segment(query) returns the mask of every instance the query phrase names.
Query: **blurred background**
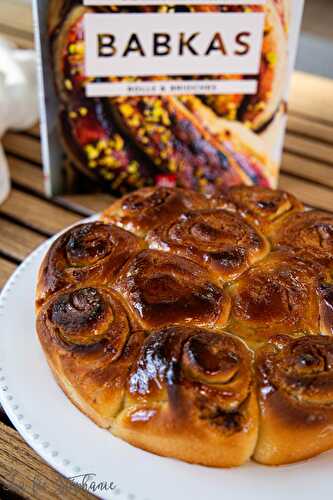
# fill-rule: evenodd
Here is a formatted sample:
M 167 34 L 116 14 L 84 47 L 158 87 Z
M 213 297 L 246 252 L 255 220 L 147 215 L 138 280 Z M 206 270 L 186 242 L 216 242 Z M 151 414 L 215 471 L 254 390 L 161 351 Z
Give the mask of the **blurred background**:
M 296 69 L 306 72 L 316 74 L 330 78 L 333 78 L 333 0 L 305 0 L 305 10 L 297 60 Z M 31 28 L 32 20 L 30 4 L 30 0 L 0 0 L 0 28 L 3 33 L 7 33 L 13 39 L 19 36 L 21 46 L 21 41 L 22 35 L 26 34 L 26 45 L 30 47 L 32 43 Z M 22 2 L 25 6 L 26 15 L 22 17 L 22 9 L 17 19 L 17 27 L 9 29 L 6 22 L 8 18 L 13 18 L 13 13 L 17 8 L 18 5 L 22 6 Z

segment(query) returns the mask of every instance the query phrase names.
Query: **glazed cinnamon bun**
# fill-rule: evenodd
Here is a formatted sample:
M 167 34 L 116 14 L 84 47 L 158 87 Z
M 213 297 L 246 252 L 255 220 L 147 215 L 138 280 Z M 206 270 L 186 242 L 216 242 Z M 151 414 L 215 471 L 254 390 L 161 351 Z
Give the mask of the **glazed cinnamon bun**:
M 275 233 L 271 237 L 272 241 L 275 246 L 284 246 L 296 248 L 306 248 L 315 251 L 313 253 L 326 258 L 331 261 L 330 264 L 333 269 L 333 215 L 322 211 L 314 210 L 297 213 L 295 213 L 281 222 L 276 229 Z
M 212 199 L 213 206 L 225 208 L 231 211 L 239 212 L 247 219 L 256 225 L 266 234 L 272 234 L 276 224 L 290 215 L 304 210 L 303 204 L 291 194 L 281 190 L 274 190 L 265 188 L 258 186 L 253 187 L 241 186 L 237 186 L 227 191 L 224 195 Z
M 200 210 L 183 214 L 179 218 L 148 233 L 147 238 L 150 248 L 174 253 L 195 261 L 205 267 L 215 275 L 215 279 L 222 283 L 234 279 L 247 269 L 250 265 L 266 256 L 271 249 L 265 237 L 239 215 L 220 209 L 210 209 L 208 210 Z
M 37 332 L 42 346 L 47 356 L 48 362 L 58 382 L 68 396 L 80 409 L 101 426 L 109 428 L 115 414 L 120 410 L 124 394 L 128 371 L 137 354 L 143 340 L 143 333 L 138 330 L 134 320 L 130 317 L 122 303 L 122 299 L 113 291 L 105 287 L 94 287 L 72 288 L 56 293 L 41 308 L 37 318 Z
M 249 340 L 258 342 L 263 341 L 275 334 L 286 333 L 286 334 L 319 333 L 319 309 L 318 290 L 321 268 L 316 266 L 312 267 L 305 261 L 292 252 L 284 251 L 271 252 L 273 253 L 241 276 L 238 281 L 231 284 L 230 293 L 232 300 L 232 310 L 229 328 L 234 332 Z
M 189 323 L 193 325 L 221 329 L 226 323 L 230 308 L 230 300 L 226 293 L 211 280 L 205 269 L 187 259 L 159 251 L 145 250 L 128 262 L 115 284 L 115 289 L 124 297 L 143 328 L 148 329 L 160 328 L 169 324 L 183 325 Z
M 139 252 L 144 246 L 143 242 L 130 233 L 120 228 L 98 222 L 77 225 L 66 232 L 56 240 L 44 259 L 40 269 L 37 290 L 37 304 L 41 305 L 51 294 L 63 288 L 81 283 L 87 284 L 91 283 L 108 284 L 114 281 L 120 270 L 130 256 Z
M 321 336 L 305 337 L 296 340 L 286 336 L 276 336 L 258 352 L 256 362 L 256 374 L 258 386 L 260 411 L 261 409 L 259 436 L 254 455 L 255 460 L 263 464 L 276 465 L 288 463 L 306 459 L 333 447 L 333 435 L 332 431 L 333 419 L 333 339 Z
M 131 372 L 128 382 L 125 409 L 118 415 L 113 428 L 113 432 L 136 446 L 162 455 L 180 458 L 187 461 L 206 465 L 227 467 L 242 464 L 252 455 L 257 437 L 258 408 L 255 396 L 251 363 L 252 356 L 242 341 L 226 333 L 217 334 L 203 329 L 177 327 L 173 326 L 151 333 L 142 346 L 138 359 Z
M 208 208 L 209 202 L 206 197 L 196 192 L 177 188 L 171 188 L 162 187 L 158 188 L 144 188 L 126 196 L 117 201 L 102 214 L 102 219 L 104 222 L 113 223 L 142 237 L 151 229 L 169 221 L 186 211 Z

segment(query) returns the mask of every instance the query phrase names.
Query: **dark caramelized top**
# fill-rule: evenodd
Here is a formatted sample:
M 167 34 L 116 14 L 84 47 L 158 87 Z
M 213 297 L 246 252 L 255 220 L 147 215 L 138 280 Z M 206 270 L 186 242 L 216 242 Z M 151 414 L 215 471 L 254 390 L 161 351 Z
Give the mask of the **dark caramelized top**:
M 259 225 L 264 232 L 270 232 L 272 224 L 285 216 L 295 212 L 303 211 L 303 205 L 292 194 L 279 190 L 274 190 L 257 186 L 238 186 L 230 189 L 227 194 L 214 200 L 215 205 L 237 211 Z
M 286 398 L 291 398 L 295 404 L 322 405 L 331 405 L 333 400 L 333 339 L 329 337 L 315 336 L 296 339 L 281 336 L 272 339 L 267 345 L 258 352 L 257 367 L 262 393 L 269 396 L 269 387 L 273 393 L 276 389 L 282 390 Z
M 102 217 L 106 222 L 112 222 L 120 226 L 141 236 L 145 235 L 147 231 L 153 228 L 169 221 L 181 214 L 182 212 L 194 209 L 200 209 L 208 207 L 208 201 L 204 196 L 189 190 L 166 188 L 162 187 L 160 188 L 145 188 L 126 196 L 121 200 L 105 211 Z
M 162 252 L 145 250 L 131 260 L 116 283 L 116 289 L 126 297 L 131 308 L 135 313 L 144 327 L 154 328 L 169 324 L 183 324 L 189 322 L 198 325 L 205 324 L 220 327 L 225 323 L 229 310 L 229 300 L 221 288 L 212 283 L 205 270 L 189 260 Z
M 269 250 L 269 245 L 265 237 L 236 213 L 232 213 L 221 209 L 211 209 L 185 213 L 173 222 L 159 227 L 147 234 L 147 239 L 151 248 L 173 252 L 196 261 L 218 275 L 222 281 L 227 281 L 236 277 L 247 269 L 250 264 L 265 256 Z
M 135 254 L 143 247 L 143 243 L 133 235 L 115 226 L 107 225 L 100 222 L 94 222 L 76 226 L 65 233 L 53 244 L 44 261 L 40 272 L 41 280 L 38 295 L 38 299 L 41 303 L 53 292 L 78 283 L 90 283 L 97 282 L 101 284 L 112 282 L 121 268 L 131 255 Z

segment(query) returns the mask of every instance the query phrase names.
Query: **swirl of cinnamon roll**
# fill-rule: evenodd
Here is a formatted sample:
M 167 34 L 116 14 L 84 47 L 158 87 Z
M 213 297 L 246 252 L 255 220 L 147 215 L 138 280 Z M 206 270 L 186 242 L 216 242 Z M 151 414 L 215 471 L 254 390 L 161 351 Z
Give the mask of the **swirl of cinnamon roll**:
M 129 378 L 126 408 L 118 416 L 114 430 L 116 434 L 139 446 L 159 454 L 180 458 L 187 461 L 211 465 L 229 466 L 243 463 L 252 453 L 255 445 L 257 433 L 257 404 L 254 392 L 250 352 L 242 341 L 226 333 L 214 333 L 203 329 L 179 327 L 169 327 L 153 333 L 146 339 Z
M 276 336 L 257 353 L 256 369 L 261 411 L 261 417 L 259 438 L 254 456 L 257 461 L 266 464 L 278 465 L 297 461 L 308 458 L 333 447 L 333 338 L 319 336 L 303 337 L 296 340 L 286 336 Z
M 143 328 L 149 329 L 162 327 L 169 324 L 185 324 L 190 322 L 194 325 L 199 326 L 205 325 L 209 328 L 222 328 L 227 320 L 230 308 L 230 300 L 223 290 L 210 281 L 210 277 L 204 269 L 188 259 L 162 252 L 150 250 L 144 250 L 132 259 L 124 268 L 115 284 L 115 289 L 119 291 L 127 301 L 131 309 L 135 314 Z
M 94 222 L 76 226 L 70 229 L 56 240 L 45 257 L 39 273 L 39 278 L 37 288 L 37 307 L 41 304 L 53 293 L 67 286 L 71 286 L 77 283 L 91 283 L 96 281 L 100 284 L 111 283 L 130 256 L 140 251 L 143 247 L 143 243 L 132 234 L 120 228 L 100 222 Z
M 212 199 L 213 206 L 227 209 L 231 211 L 236 211 L 240 213 L 246 218 L 258 226 L 266 234 L 270 234 L 275 226 L 275 223 L 296 212 L 302 212 L 304 209 L 303 204 L 292 195 L 284 191 L 268 189 L 258 186 L 253 187 L 243 186 L 236 186 L 227 191 L 224 195 Z
M 318 298 L 319 274 L 320 268 L 310 266 L 306 260 L 302 260 L 298 255 L 290 251 L 277 251 L 271 253 L 268 257 L 243 274 L 240 279 L 232 284 L 229 291 L 231 295 L 232 303 L 231 319 L 229 329 L 251 341 L 261 341 L 275 334 L 284 333 L 295 334 L 303 332 L 312 333 L 319 333 L 319 302 Z
M 275 246 L 286 246 L 296 248 L 314 250 L 318 257 L 325 257 L 329 260 L 328 264 L 333 268 L 333 215 L 322 211 L 313 210 L 294 214 L 281 222 L 275 232 L 271 237 L 272 241 Z
M 172 252 L 195 261 L 205 267 L 215 275 L 215 279 L 221 282 L 236 278 L 252 264 L 266 256 L 270 248 L 267 240 L 238 214 L 219 209 L 209 209 L 185 213 L 172 222 L 160 226 L 148 234 L 146 239 L 149 243 L 149 248 Z
M 160 187 L 158 188 L 144 188 L 126 196 L 117 201 L 102 214 L 102 221 L 114 223 L 127 230 L 133 232 L 139 236 L 144 236 L 151 229 L 159 225 L 167 222 L 176 217 L 185 211 L 208 208 L 209 204 L 208 200 L 202 195 L 192 191 L 175 188 Z
M 67 395 L 86 413 L 100 425 L 107 426 L 121 404 L 128 369 L 143 339 L 142 334 L 133 332 L 135 323 L 129 316 L 116 293 L 105 287 L 75 287 L 54 294 L 50 300 L 46 302 L 40 310 L 37 319 L 37 331 L 41 344 L 47 355 L 48 360 L 57 380 Z

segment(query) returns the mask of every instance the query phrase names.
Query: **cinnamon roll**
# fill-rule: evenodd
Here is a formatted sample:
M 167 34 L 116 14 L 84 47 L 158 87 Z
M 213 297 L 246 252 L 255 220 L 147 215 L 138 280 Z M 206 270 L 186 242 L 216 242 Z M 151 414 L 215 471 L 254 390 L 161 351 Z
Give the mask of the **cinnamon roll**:
M 204 268 L 187 259 L 166 253 L 152 250 L 145 250 L 129 261 L 115 284 L 115 289 L 124 297 L 143 328 L 148 329 L 160 328 L 169 324 L 179 325 L 189 323 L 193 325 L 221 329 L 226 323 L 230 308 L 230 300 L 223 290 L 213 283 Z
M 226 333 L 219 334 L 200 329 L 173 326 L 151 333 L 145 341 L 129 377 L 124 410 L 117 416 L 113 429 L 114 433 L 134 445 L 161 455 L 180 458 L 187 461 L 206 465 L 226 467 L 243 464 L 252 454 L 256 443 L 258 412 L 254 389 L 251 362 L 251 354 L 242 341 Z
M 333 447 L 333 338 L 319 336 L 305 337 L 296 340 L 286 336 L 276 336 L 258 352 L 256 362 L 256 374 L 258 386 L 260 412 L 260 431 L 254 455 L 255 460 L 263 464 L 276 465 L 284 464 L 306 459 Z
M 77 225 L 66 232 L 54 242 L 44 259 L 40 269 L 37 288 L 37 302 L 39 306 L 53 293 L 63 288 L 81 283 L 87 284 L 91 283 L 108 284 L 114 281 L 120 270 L 130 256 L 139 252 L 144 246 L 143 242 L 130 233 L 118 227 L 97 222 Z
M 219 209 L 211 209 L 184 213 L 177 219 L 167 224 L 163 225 L 148 233 L 147 238 L 150 248 L 174 253 L 191 259 L 205 267 L 214 274 L 217 281 L 224 282 L 235 278 L 247 269 L 250 265 L 266 256 L 270 248 L 267 240 L 238 214 Z
M 48 361 L 57 381 L 67 395 L 78 407 L 98 424 L 104 427 L 109 427 L 122 404 L 129 368 L 135 359 L 143 341 L 143 333 L 135 328 L 135 321 L 130 318 L 123 305 L 120 297 L 113 291 L 102 286 L 94 287 L 72 288 L 56 293 L 42 307 L 37 318 L 37 332 L 42 346 L 47 356 Z
M 193 191 L 185 190 L 178 188 L 171 188 L 161 187 L 159 188 L 144 188 L 126 196 L 117 201 L 103 213 L 101 218 L 105 222 L 113 223 L 142 237 L 151 229 L 169 221 L 186 211 L 208 208 L 209 202 L 204 196 Z
M 275 232 L 271 236 L 272 241 L 275 246 L 285 246 L 289 247 L 313 250 L 313 255 L 317 254 L 318 258 L 326 258 L 328 267 L 329 265 L 333 270 L 333 215 L 322 211 L 314 210 L 300 213 L 295 213 L 281 222 Z
M 265 259 L 254 266 L 231 285 L 229 292 L 232 300 L 232 309 L 229 329 L 250 341 L 261 342 L 275 334 L 284 333 L 288 334 L 319 333 L 319 309 L 318 290 L 321 268 L 315 265 L 311 267 L 309 263 L 290 251 L 278 251 L 272 253 Z
M 45 355 L 59 385 L 76 406 L 95 422 L 133 445 L 158 454 L 208 466 L 229 467 L 242 464 L 251 457 L 263 464 L 284 464 L 310 457 L 333 447 L 333 270 L 332 215 L 317 211 L 304 211 L 301 203 L 288 193 L 252 188 L 234 188 L 215 198 L 177 188 L 146 188 L 116 201 L 102 216 L 103 221 L 81 224 L 60 235 L 46 254 L 39 273 L 36 298 L 37 332 Z
M 285 219 L 285 217 L 304 210 L 303 204 L 291 194 L 281 190 L 274 190 L 256 186 L 252 187 L 242 186 L 237 186 L 227 191 L 224 195 L 212 199 L 213 206 L 224 208 L 241 213 L 247 219 L 259 227 L 265 234 L 271 234 L 275 228 L 275 224 Z

